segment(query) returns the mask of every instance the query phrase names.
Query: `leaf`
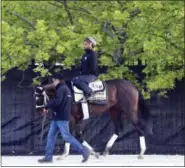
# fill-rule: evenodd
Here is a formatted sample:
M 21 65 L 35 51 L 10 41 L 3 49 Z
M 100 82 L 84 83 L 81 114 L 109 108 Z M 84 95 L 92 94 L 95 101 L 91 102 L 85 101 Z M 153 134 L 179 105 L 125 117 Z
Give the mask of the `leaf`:
M 29 67 L 34 59 L 37 62 L 41 63 L 45 62 L 52 67 L 52 62 L 60 62 L 64 63 L 64 68 L 70 69 L 74 66 L 79 66 L 79 61 L 84 53 L 83 46 L 83 38 L 90 36 L 97 38 L 97 44 L 96 51 L 104 51 L 99 56 L 99 66 L 108 66 L 108 72 L 99 76 L 104 79 L 126 78 L 136 85 L 141 90 L 142 86 L 137 80 L 136 72 L 130 71 L 130 66 L 136 66 L 139 59 L 145 65 L 143 71 L 143 80 L 147 87 L 148 91 L 144 93 L 147 98 L 152 91 L 159 91 L 167 89 L 174 89 L 176 80 L 182 80 L 184 76 L 184 1 L 156 1 L 155 3 L 151 1 L 139 1 L 121 2 L 122 6 L 116 1 L 112 1 L 108 2 L 104 1 L 99 2 L 95 1 L 90 3 L 86 1 L 69 1 L 68 5 L 73 21 L 73 25 L 69 22 L 69 17 L 64 7 L 58 1 L 51 3 L 44 1 L 24 1 L 2 1 L 2 72 L 5 73 L 11 69 L 23 65 L 19 68 L 25 69 Z M 50 73 L 41 66 L 35 70 L 44 76 Z M 114 53 L 119 50 L 117 56 L 118 64 L 115 64 Z M 12 11 L 22 17 L 11 15 Z
M 62 53 L 61 54 L 65 51 L 65 48 L 63 46 L 59 45 L 57 45 L 56 49 L 58 53 Z

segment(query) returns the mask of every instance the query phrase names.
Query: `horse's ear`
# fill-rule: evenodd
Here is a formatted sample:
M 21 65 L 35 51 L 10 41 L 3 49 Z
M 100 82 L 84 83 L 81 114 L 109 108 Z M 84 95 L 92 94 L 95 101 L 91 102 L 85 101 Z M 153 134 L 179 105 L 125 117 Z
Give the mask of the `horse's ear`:
M 50 76 L 48 78 L 48 84 L 51 83 L 53 83 L 53 78 L 54 77 Z
M 44 89 L 43 87 L 39 86 L 36 88 L 41 91 L 45 90 Z
M 40 86 L 37 86 L 35 90 L 36 93 L 40 94 L 44 92 L 44 88 Z
M 41 85 L 45 85 L 48 84 L 49 78 L 50 77 L 44 77 L 40 78 L 40 81 Z

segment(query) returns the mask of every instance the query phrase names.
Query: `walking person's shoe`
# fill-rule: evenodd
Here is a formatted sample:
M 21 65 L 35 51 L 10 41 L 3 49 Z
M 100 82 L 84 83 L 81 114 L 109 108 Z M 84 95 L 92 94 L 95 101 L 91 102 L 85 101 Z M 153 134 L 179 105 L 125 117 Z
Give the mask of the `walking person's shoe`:
M 41 163 L 52 163 L 54 161 L 52 159 L 48 159 L 44 157 L 45 158 L 39 159 L 38 158 L 38 162 Z
M 85 148 L 85 152 L 83 154 L 83 158 L 82 163 L 83 163 L 87 162 L 91 154 L 91 152 L 87 147 L 83 147 Z

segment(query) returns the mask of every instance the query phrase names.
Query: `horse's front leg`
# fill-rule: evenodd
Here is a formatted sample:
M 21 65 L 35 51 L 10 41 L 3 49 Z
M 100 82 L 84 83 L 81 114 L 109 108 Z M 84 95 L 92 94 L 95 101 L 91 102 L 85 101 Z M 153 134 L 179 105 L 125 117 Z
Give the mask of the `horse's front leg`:
M 68 156 L 70 152 L 70 143 L 65 142 L 63 154 L 62 152 L 61 156 L 58 157 L 57 160 L 62 160 Z M 74 137 L 75 135 L 75 122 L 73 118 L 74 117 L 72 117 L 69 123 L 70 134 L 71 133 Z
M 93 148 L 84 140 L 81 129 L 80 130 L 80 125 L 78 124 L 77 123 L 74 128 L 74 125 L 71 124 L 70 127 L 70 131 L 81 144 L 82 142 L 82 145 L 86 147 L 90 150 L 91 154 L 92 155 L 94 155 L 98 160 L 99 156 L 99 153 L 95 152 Z M 57 160 L 61 160 L 68 156 L 70 151 L 70 145 L 69 143 L 65 143 L 64 150 L 63 154 L 57 158 Z
M 70 143 L 65 142 L 64 149 L 64 151 L 62 155 L 57 158 L 57 160 L 62 160 L 68 156 L 70 151 Z
M 98 160 L 99 156 L 99 153 L 95 152 L 93 148 L 85 141 L 83 136 L 82 131 L 79 124 L 77 125 L 76 125 L 75 129 L 76 127 L 75 132 L 76 130 L 75 134 L 76 132 L 76 137 L 79 142 L 83 144 L 82 145 L 86 147 L 90 150 L 91 154 L 92 155 L 96 157 Z
M 122 128 L 123 126 L 121 120 L 121 116 L 118 110 L 117 112 L 115 109 L 110 109 L 109 114 L 110 112 L 110 116 L 113 122 L 115 128 L 115 132 L 114 133 L 109 140 L 106 145 L 105 149 L 103 153 L 103 156 L 105 156 L 109 155 L 109 153 L 112 148 L 112 147 L 117 139 L 123 128 Z

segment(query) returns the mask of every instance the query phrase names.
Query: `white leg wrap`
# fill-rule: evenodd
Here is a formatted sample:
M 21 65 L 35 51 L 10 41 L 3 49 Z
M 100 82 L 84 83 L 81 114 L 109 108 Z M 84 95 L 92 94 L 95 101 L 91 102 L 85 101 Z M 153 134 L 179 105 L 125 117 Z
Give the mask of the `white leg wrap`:
M 140 155 L 143 155 L 145 153 L 146 149 L 145 137 L 143 136 L 141 136 L 140 139 L 140 151 L 141 149 Z
M 113 135 L 112 136 L 108 142 L 106 146 L 106 148 L 108 148 L 112 147 L 114 143 L 118 137 L 119 136 L 115 134 Z
M 89 117 L 89 113 L 88 104 L 86 103 L 81 103 L 83 114 L 83 120 L 90 118 Z
M 83 141 L 82 145 L 86 146 L 90 151 L 93 151 L 93 148 L 85 141 Z
M 70 143 L 65 143 L 64 150 L 63 154 L 56 159 L 58 160 L 62 160 L 69 155 L 70 147 Z
M 64 152 L 65 154 L 69 154 L 70 148 L 70 143 L 65 143 Z

